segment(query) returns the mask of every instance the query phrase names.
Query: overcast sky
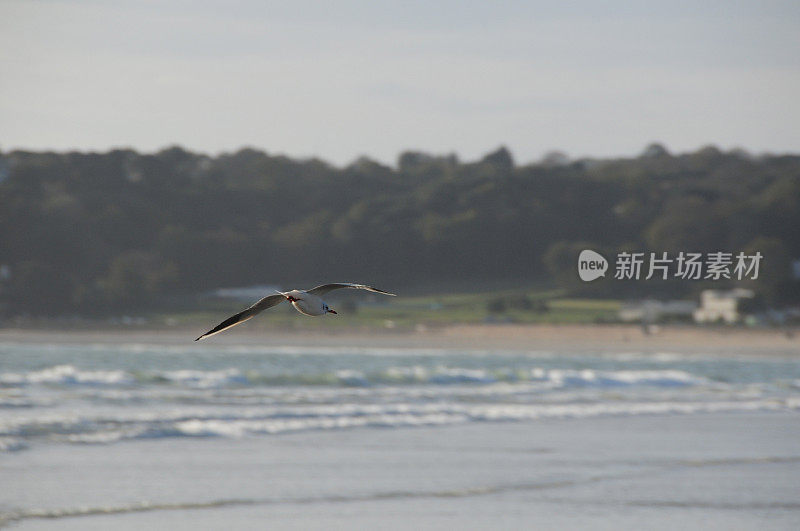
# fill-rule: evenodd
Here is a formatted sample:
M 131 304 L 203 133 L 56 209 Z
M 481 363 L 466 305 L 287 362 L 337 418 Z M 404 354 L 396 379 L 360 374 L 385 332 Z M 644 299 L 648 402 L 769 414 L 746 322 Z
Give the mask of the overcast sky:
M 322 2 L 246 0 L 224 1 L 178 1 L 0 0 L 0 148 L 103 150 L 122 146 L 151 151 L 175 144 L 211 154 L 251 146 L 296 157 L 316 156 L 340 165 L 364 155 L 392 164 L 402 150 L 417 149 L 434 153 L 454 153 L 469 161 L 503 144 L 511 149 L 519 163 L 534 161 L 555 148 L 574 156 L 637 155 L 650 141 L 662 141 L 671 151 L 687 151 L 712 143 L 726 149 L 739 146 L 755 152 L 800 152 L 800 1 L 588 1 L 556 2 L 346 1 Z

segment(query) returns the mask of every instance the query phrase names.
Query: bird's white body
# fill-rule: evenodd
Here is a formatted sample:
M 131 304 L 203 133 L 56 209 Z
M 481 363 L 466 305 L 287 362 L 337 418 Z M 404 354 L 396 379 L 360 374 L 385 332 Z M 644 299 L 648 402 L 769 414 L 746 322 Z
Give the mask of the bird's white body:
M 215 335 L 250 319 L 261 312 L 277 305 L 284 301 L 289 301 L 297 311 L 308 316 L 321 316 L 327 314 L 337 314 L 320 296 L 337 289 L 348 288 L 364 290 L 385 295 L 395 295 L 366 285 L 351 283 L 333 283 L 318 286 L 309 290 L 293 290 L 286 292 L 278 292 L 266 296 L 248 308 L 230 317 L 195 340 L 196 341 Z
M 302 290 L 294 290 L 284 293 L 287 299 L 298 312 L 310 316 L 320 316 L 330 312 L 328 305 L 319 297 Z

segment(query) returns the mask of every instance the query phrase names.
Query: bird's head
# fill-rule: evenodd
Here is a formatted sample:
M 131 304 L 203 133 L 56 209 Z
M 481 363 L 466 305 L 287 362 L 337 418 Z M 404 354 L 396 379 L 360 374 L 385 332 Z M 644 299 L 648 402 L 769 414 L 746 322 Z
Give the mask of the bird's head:
M 337 312 L 329 307 L 327 304 L 323 303 L 323 308 L 326 313 L 338 314 L 337 313 Z

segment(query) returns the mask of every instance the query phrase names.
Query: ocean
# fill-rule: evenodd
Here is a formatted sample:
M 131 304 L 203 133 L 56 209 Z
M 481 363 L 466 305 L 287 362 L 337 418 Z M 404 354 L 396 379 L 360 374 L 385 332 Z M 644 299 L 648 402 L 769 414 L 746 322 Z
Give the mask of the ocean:
M 800 366 L 796 353 L 654 351 L 425 348 L 366 346 L 239 343 L 234 337 L 198 343 L 151 340 L 131 342 L 122 334 L 106 340 L 54 342 L 51 334 L 40 340 L 0 340 L 0 523 L 22 529 L 181 529 L 242 527 L 305 528 L 483 528 L 512 527 L 617 529 L 624 528 L 797 528 L 800 523 Z

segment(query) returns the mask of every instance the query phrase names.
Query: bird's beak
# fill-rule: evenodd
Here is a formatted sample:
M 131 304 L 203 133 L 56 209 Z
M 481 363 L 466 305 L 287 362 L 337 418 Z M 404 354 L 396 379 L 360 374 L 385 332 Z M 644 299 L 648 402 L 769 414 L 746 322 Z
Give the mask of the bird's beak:
M 326 310 L 329 312 L 327 313 L 337 314 L 337 312 L 331 309 Z

